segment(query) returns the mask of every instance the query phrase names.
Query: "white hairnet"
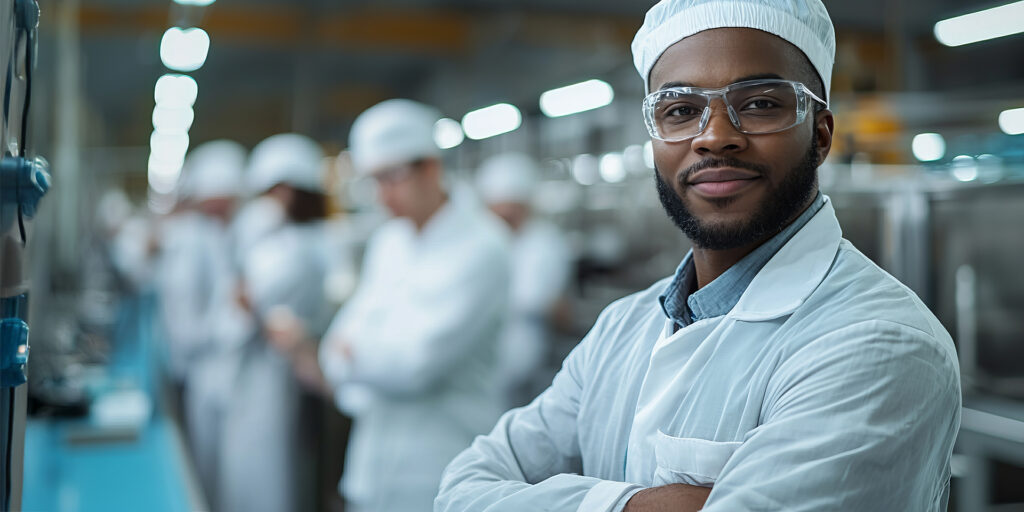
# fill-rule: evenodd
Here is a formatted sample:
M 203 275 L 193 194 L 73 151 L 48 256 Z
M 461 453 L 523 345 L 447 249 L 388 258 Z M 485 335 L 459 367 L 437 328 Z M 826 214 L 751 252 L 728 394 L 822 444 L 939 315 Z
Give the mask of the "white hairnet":
M 238 143 L 228 140 L 216 140 L 200 145 L 191 151 L 185 161 L 180 194 L 184 197 L 201 200 L 219 197 L 235 197 L 241 194 L 242 181 L 246 160 L 246 149 Z
M 682 39 L 705 30 L 728 27 L 753 28 L 773 34 L 791 43 L 806 55 L 822 80 L 827 102 L 836 47 L 833 24 L 825 7 L 820 0 L 662 0 L 648 11 L 644 23 L 635 36 L 632 45 L 635 66 L 644 81 L 646 90 L 650 90 L 649 77 L 651 69 L 666 49 Z
M 537 163 L 530 157 L 522 153 L 510 152 L 491 157 L 482 163 L 477 179 L 477 187 L 482 200 L 487 203 L 510 202 L 530 202 L 535 188 L 538 174 Z
M 297 188 L 315 192 L 323 191 L 323 165 L 324 153 L 321 147 L 310 138 L 299 134 L 287 133 L 272 136 L 262 141 L 253 149 L 250 159 L 248 182 L 250 190 L 254 193 L 262 193 L 279 184 L 284 184 Z
M 363 176 L 370 175 L 384 167 L 411 162 L 421 158 L 438 157 L 441 152 L 434 139 L 434 126 L 441 116 L 435 109 L 414 101 L 402 99 L 391 99 L 378 104 L 368 109 L 357 117 L 350 132 L 349 141 L 352 162 L 357 174 Z
M 115 188 L 105 191 L 97 205 L 96 214 L 96 221 L 101 228 L 109 234 L 111 234 L 121 227 L 131 216 L 133 208 L 131 201 L 123 190 L 118 188 Z

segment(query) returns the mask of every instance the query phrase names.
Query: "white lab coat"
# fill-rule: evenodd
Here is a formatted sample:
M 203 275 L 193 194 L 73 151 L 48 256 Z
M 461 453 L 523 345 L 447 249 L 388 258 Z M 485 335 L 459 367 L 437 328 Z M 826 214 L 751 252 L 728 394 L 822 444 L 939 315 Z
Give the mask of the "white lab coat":
M 642 488 L 678 483 L 714 486 L 703 510 L 709 512 L 767 510 L 808 511 L 831 510 L 946 510 L 951 452 L 959 424 L 961 398 L 957 359 L 949 334 L 911 291 L 876 266 L 844 239 L 830 201 L 762 268 L 729 314 L 696 322 L 675 332 L 657 302 L 671 277 L 611 305 L 604 311 L 590 333 L 568 357 L 551 387 L 528 406 L 506 413 L 489 436 L 479 438 L 448 467 L 434 508 L 439 512 L 550 510 L 592 512 L 621 511 L 628 499 Z
M 566 240 L 556 226 L 544 220 L 531 219 L 513 236 L 511 246 L 511 290 L 509 319 L 499 342 L 498 373 L 508 407 L 523 405 L 542 389 L 532 385 L 542 378 L 539 374 L 549 350 L 550 316 L 555 303 L 563 296 L 571 273 L 571 254 Z
M 125 221 L 111 242 L 111 259 L 115 269 L 136 291 L 146 290 L 153 285 L 152 277 L 154 273 L 154 266 L 160 262 L 155 260 L 150 253 L 150 238 L 153 228 L 153 223 L 151 219 L 140 216 L 133 216 Z
M 222 339 L 216 335 L 217 312 L 222 304 L 232 301 L 236 279 L 232 263 L 229 229 L 220 222 L 195 212 L 186 212 L 171 220 L 165 227 L 158 283 L 160 314 L 167 338 L 170 371 L 173 377 L 184 384 L 184 404 L 186 428 L 197 472 L 207 494 L 212 498 L 217 492 L 215 485 L 219 461 L 217 456 L 224 411 L 230 395 L 230 388 L 236 365 Z
M 456 196 L 438 211 L 419 233 L 408 219 L 393 219 L 381 227 L 368 244 L 361 281 L 351 300 L 335 318 L 321 346 L 320 361 L 325 375 L 335 388 L 339 406 L 355 416 L 341 488 L 348 505 L 357 510 L 400 512 L 430 511 L 443 468 L 478 435 L 488 430 L 500 413 L 494 360 L 497 337 L 507 306 L 508 268 L 505 235 L 497 219 L 478 205 Z M 337 345 L 343 340 L 352 346 L 352 360 L 344 359 Z M 361 391 L 363 399 L 358 404 L 349 399 Z
M 300 387 L 286 358 L 270 345 L 260 331 L 263 320 L 271 308 L 284 305 L 306 325 L 311 335 L 319 336 L 330 314 L 323 293 L 323 284 L 327 271 L 326 232 L 322 222 L 302 224 L 284 224 L 253 243 L 244 257 L 243 278 L 253 312 L 251 317 L 224 317 L 227 324 L 222 332 L 232 346 L 240 365 L 232 386 L 231 400 L 227 408 L 221 446 L 220 500 L 218 510 L 224 512 L 273 512 L 296 509 L 298 464 L 305 461 L 297 461 Z
M 236 265 L 240 268 L 245 265 L 245 259 L 250 253 L 252 248 L 266 236 L 282 226 L 286 221 L 286 213 L 282 205 L 274 198 L 267 196 L 259 196 L 245 203 L 237 212 L 231 225 L 232 234 L 234 245 L 234 256 Z
M 156 290 L 159 300 L 159 317 L 165 340 L 168 369 L 173 379 L 182 384 L 185 380 L 190 358 L 200 351 L 209 333 L 200 329 L 193 329 L 192 319 L 199 317 L 206 319 L 202 312 L 209 310 L 206 303 L 210 296 L 205 290 L 212 282 L 204 277 L 206 267 L 201 264 L 204 251 L 202 240 L 203 220 L 200 214 L 193 212 L 185 212 L 170 217 L 162 222 L 160 235 L 161 253 L 157 263 Z

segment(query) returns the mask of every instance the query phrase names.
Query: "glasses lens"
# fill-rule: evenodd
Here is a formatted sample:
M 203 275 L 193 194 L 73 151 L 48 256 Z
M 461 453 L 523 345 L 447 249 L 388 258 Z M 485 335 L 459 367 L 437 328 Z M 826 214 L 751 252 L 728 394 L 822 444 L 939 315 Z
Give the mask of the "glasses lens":
M 700 120 L 708 101 L 705 96 L 697 94 L 685 94 L 678 91 L 666 90 L 655 94 L 650 98 L 648 103 L 649 113 L 653 126 L 657 129 L 658 135 L 664 139 L 671 140 L 687 138 L 697 135 L 700 130 Z
M 794 87 L 788 83 L 767 83 L 741 87 L 731 90 L 727 93 L 726 98 L 739 120 L 739 129 L 747 134 L 768 133 L 784 130 L 796 124 L 798 115 L 798 106 L 800 99 Z

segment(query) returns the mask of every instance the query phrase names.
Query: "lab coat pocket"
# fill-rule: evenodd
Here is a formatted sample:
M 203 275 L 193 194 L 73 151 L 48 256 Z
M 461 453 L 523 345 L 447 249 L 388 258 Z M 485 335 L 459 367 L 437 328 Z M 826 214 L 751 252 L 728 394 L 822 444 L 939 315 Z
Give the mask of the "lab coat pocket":
M 654 447 L 657 466 L 653 480 L 653 487 L 677 483 L 710 487 L 716 482 L 722 469 L 734 452 L 742 444 L 738 442 L 719 442 L 696 438 L 681 438 L 669 436 L 659 429 Z

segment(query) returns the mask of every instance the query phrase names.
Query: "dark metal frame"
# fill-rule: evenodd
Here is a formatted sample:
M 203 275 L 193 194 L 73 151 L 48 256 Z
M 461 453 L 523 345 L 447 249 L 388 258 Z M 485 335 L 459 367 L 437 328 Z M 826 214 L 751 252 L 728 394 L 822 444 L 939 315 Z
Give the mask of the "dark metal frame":
M 20 509 L 26 402 L 25 372 L 28 354 L 28 288 L 24 270 L 24 254 L 28 236 L 28 226 L 39 200 L 50 186 L 45 161 L 28 158 L 30 150 L 28 125 L 32 85 L 31 79 L 35 64 L 39 7 L 35 0 L 5 0 L 0 9 L 0 32 L 8 36 L 0 44 L 6 67 L 2 81 L 2 123 L 0 127 L 0 140 L 3 150 L 0 168 L 0 512 Z

